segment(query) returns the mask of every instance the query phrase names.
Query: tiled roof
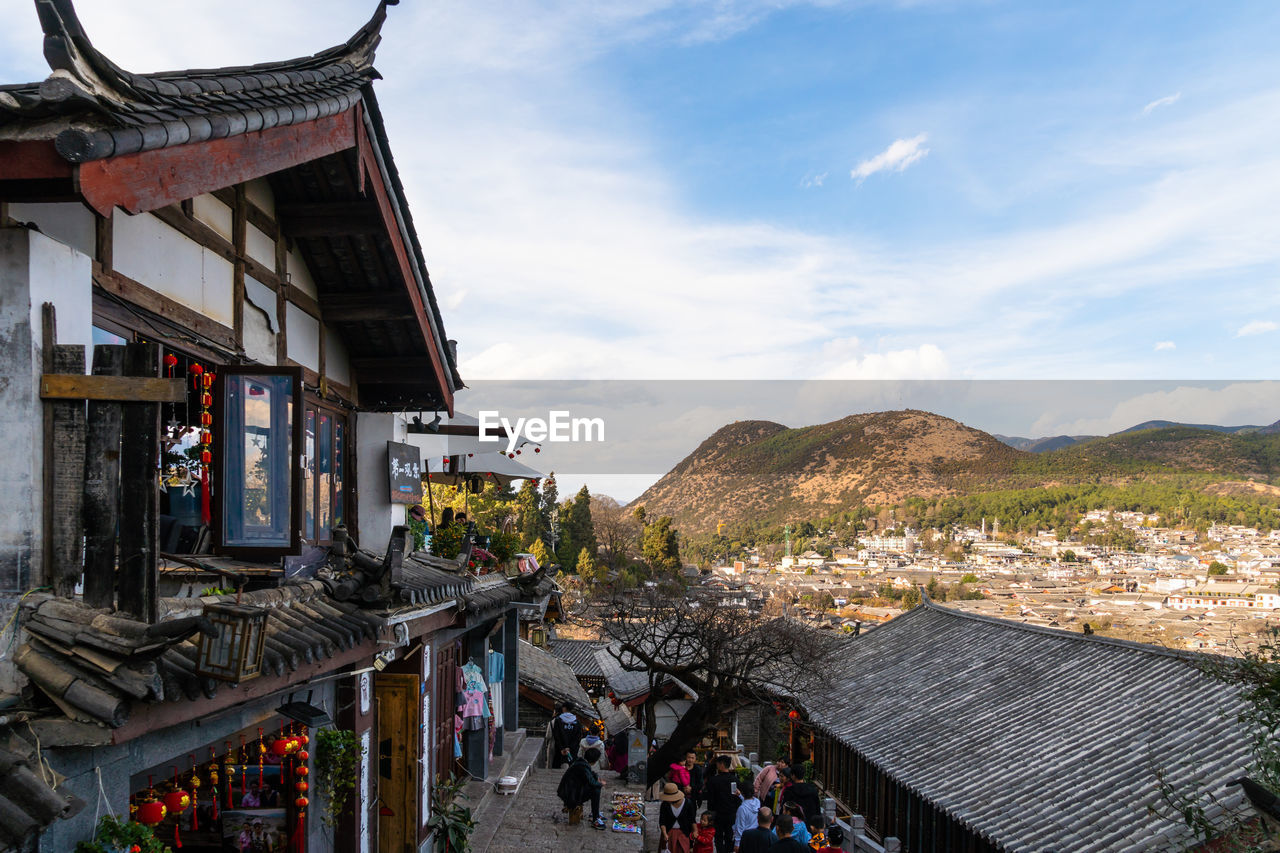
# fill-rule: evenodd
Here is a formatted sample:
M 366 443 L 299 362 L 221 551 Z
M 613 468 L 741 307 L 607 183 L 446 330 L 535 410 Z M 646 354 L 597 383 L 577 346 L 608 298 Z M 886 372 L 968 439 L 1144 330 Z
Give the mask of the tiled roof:
M 607 645 L 598 641 L 562 639 L 557 638 L 550 646 L 549 650 L 552 654 L 568 663 L 576 676 L 603 676 L 603 671 L 596 657 L 596 651 Z
M 120 68 L 95 49 L 82 28 L 70 0 L 37 0 L 37 9 L 45 36 L 44 51 L 53 73 L 40 83 L 0 87 L 0 136 L 6 136 L 5 125 L 18 122 L 25 138 L 55 138 L 58 153 L 75 163 L 291 125 L 344 112 L 361 99 L 361 88 L 378 76 L 372 65 L 387 2 L 380 3 L 374 16 L 348 42 L 309 57 L 244 67 L 137 75 Z
M 52 788 L 37 772 L 39 758 L 33 749 L 28 755 L 0 746 L 0 810 L 0 851 L 27 849 L 22 842 L 57 819 L 69 817 L 83 807 L 84 803 Z
M 553 655 L 521 639 L 518 654 L 520 682 L 553 699 L 572 703 L 578 713 L 592 717 L 590 698 L 566 663 Z
M 1192 841 L 1180 820 L 1160 811 L 1159 771 L 1179 795 L 1216 797 L 1210 819 L 1242 803 L 1241 789 L 1227 784 L 1241 776 L 1250 758 L 1247 739 L 1236 717 L 1244 705 L 1234 689 L 1198 671 L 1190 657 L 1155 647 L 1034 627 L 952 610 L 928 602 L 849 644 L 840 658 L 839 684 L 820 699 L 805 701 L 813 721 L 918 794 L 1002 848 L 1012 851 L 1070 850 L 1074 852 L 1182 849 Z
M 456 597 L 466 595 L 474 584 L 470 576 L 461 574 L 459 562 L 445 559 L 422 552 L 415 552 L 405 556 L 398 574 L 390 582 L 402 600 L 415 604 L 434 604 Z
M 625 669 L 611 653 L 609 646 L 596 650 L 595 657 L 610 689 L 619 699 L 627 700 L 649 691 L 649 674 L 645 671 L 632 671 Z

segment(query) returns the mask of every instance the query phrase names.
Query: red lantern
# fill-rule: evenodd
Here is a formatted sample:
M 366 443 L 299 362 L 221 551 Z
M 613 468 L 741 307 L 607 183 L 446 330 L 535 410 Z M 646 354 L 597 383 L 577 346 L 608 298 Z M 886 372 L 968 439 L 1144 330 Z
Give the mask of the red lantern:
M 203 431 L 200 436 L 200 444 L 211 444 L 213 439 L 212 434 L 207 431 Z
M 157 800 L 150 800 L 140 804 L 137 809 L 136 818 L 137 822 L 145 825 L 152 826 L 161 822 L 166 817 L 167 811 L 165 804 Z
M 298 757 L 300 761 L 305 762 L 309 760 L 309 753 L 305 749 L 298 752 Z M 304 736 L 303 742 L 305 746 L 306 741 Z
M 309 787 L 308 783 L 305 781 L 299 781 L 295 784 L 295 788 L 300 794 L 304 794 L 308 791 Z
M 184 790 L 178 789 L 165 794 L 164 803 L 169 812 L 175 815 L 179 815 L 187 809 L 190 805 L 190 795 Z
M 272 743 L 271 750 L 273 754 L 283 757 L 289 753 L 289 746 L 288 739 L 284 738 L 278 738 Z
M 190 366 L 189 371 L 194 375 L 201 375 L 204 371 L 203 366 L 198 363 L 194 363 Z
M 791 710 L 788 714 L 789 719 L 794 720 L 798 720 L 800 717 L 800 713 L 796 710 Z
M 294 774 L 300 777 L 306 777 L 309 773 L 309 769 L 305 766 L 299 766 L 294 769 Z
M 202 378 L 203 387 L 207 389 L 212 387 L 216 378 L 216 375 L 212 373 L 207 373 Z
M 299 809 L 303 809 L 307 807 L 309 803 L 308 799 L 304 796 L 299 796 L 295 801 L 295 806 Z
M 202 394 L 201 399 L 201 405 L 205 407 L 209 407 L 213 405 L 213 399 L 211 394 L 206 392 Z
M 212 455 L 211 451 L 207 450 L 201 450 L 201 462 L 206 465 L 210 464 L 212 459 Z
M 534 450 L 535 453 L 540 453 L 540 447 L 535 447 Z
M 211 413 L 205 410 L 201 415 L 200 421 L 203 426 L 208 427 L 212 425 L 213 421 Z

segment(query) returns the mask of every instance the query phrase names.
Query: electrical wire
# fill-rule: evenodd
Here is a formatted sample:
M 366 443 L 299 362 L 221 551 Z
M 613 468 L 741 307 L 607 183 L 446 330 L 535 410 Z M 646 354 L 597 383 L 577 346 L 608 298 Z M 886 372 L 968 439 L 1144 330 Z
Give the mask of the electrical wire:
M 52 590 L 51 586 L 43 586 L 29 590 L 21 596 L 15 605 L 14 610 L 3 629 L 0 629 L 0 637 L 12 627 L 14 629 L 9 641 L 8 645 L 0 656 L 0 660 L 7 658 L 11 653 L 18 634 L 18 626 L 15 624 L 21 611 L 21 605 L 23 600 L 28 596 L 36 592 Z

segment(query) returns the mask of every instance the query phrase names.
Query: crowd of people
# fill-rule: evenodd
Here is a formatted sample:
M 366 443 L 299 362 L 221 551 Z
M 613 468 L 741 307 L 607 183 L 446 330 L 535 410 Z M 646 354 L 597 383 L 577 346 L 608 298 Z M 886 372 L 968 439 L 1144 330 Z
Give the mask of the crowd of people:
M 729 755 L 713 755 L 703 764 L 691 750 L 682 761 L 669 766 L 658 789 L 661 850 L 671 853 L 833 853 L 839 853 L 844 839 L 841 827 L 825 823 L 818 786 L 806 777 L 803 765 L 792 765 L 782 757 L 748 779 Z M 573 708 L 562 708 L 552 724 L 553 767 L 566 767 L 558 792 L 567 809 L 591 803 L 593 826 L 602 830 L 606 826 L 600 815 L 601 769 L 605 766 L 605 743 L 593 735 L 585 735 Z M 611 748 L 609 759 L 616 758 Z

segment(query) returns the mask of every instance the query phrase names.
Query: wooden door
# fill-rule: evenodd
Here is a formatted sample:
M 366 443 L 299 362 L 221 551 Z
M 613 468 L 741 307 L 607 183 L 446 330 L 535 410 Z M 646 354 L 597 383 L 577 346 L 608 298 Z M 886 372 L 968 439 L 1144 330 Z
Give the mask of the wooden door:
M 448 778 L 454 771 L 455 764 L 454 749 L 454 721 L 456 705 L 456 671 L 459 664 L 459 652 L 456 642 L 443 643 L 436 655 L 433 702 L 435 725 L 435 740 L 436 752 L 432 764 L 434 776 Z
M 378 853 L 411 853 L 417 849 L 419 725 L 420 713 L 419 705 L 420 679 L 413 674 L 381 673 L 375 676 L 375 694 L 377 709 L 377 729 L 378 791 L 381 801 L 378 805 Z

